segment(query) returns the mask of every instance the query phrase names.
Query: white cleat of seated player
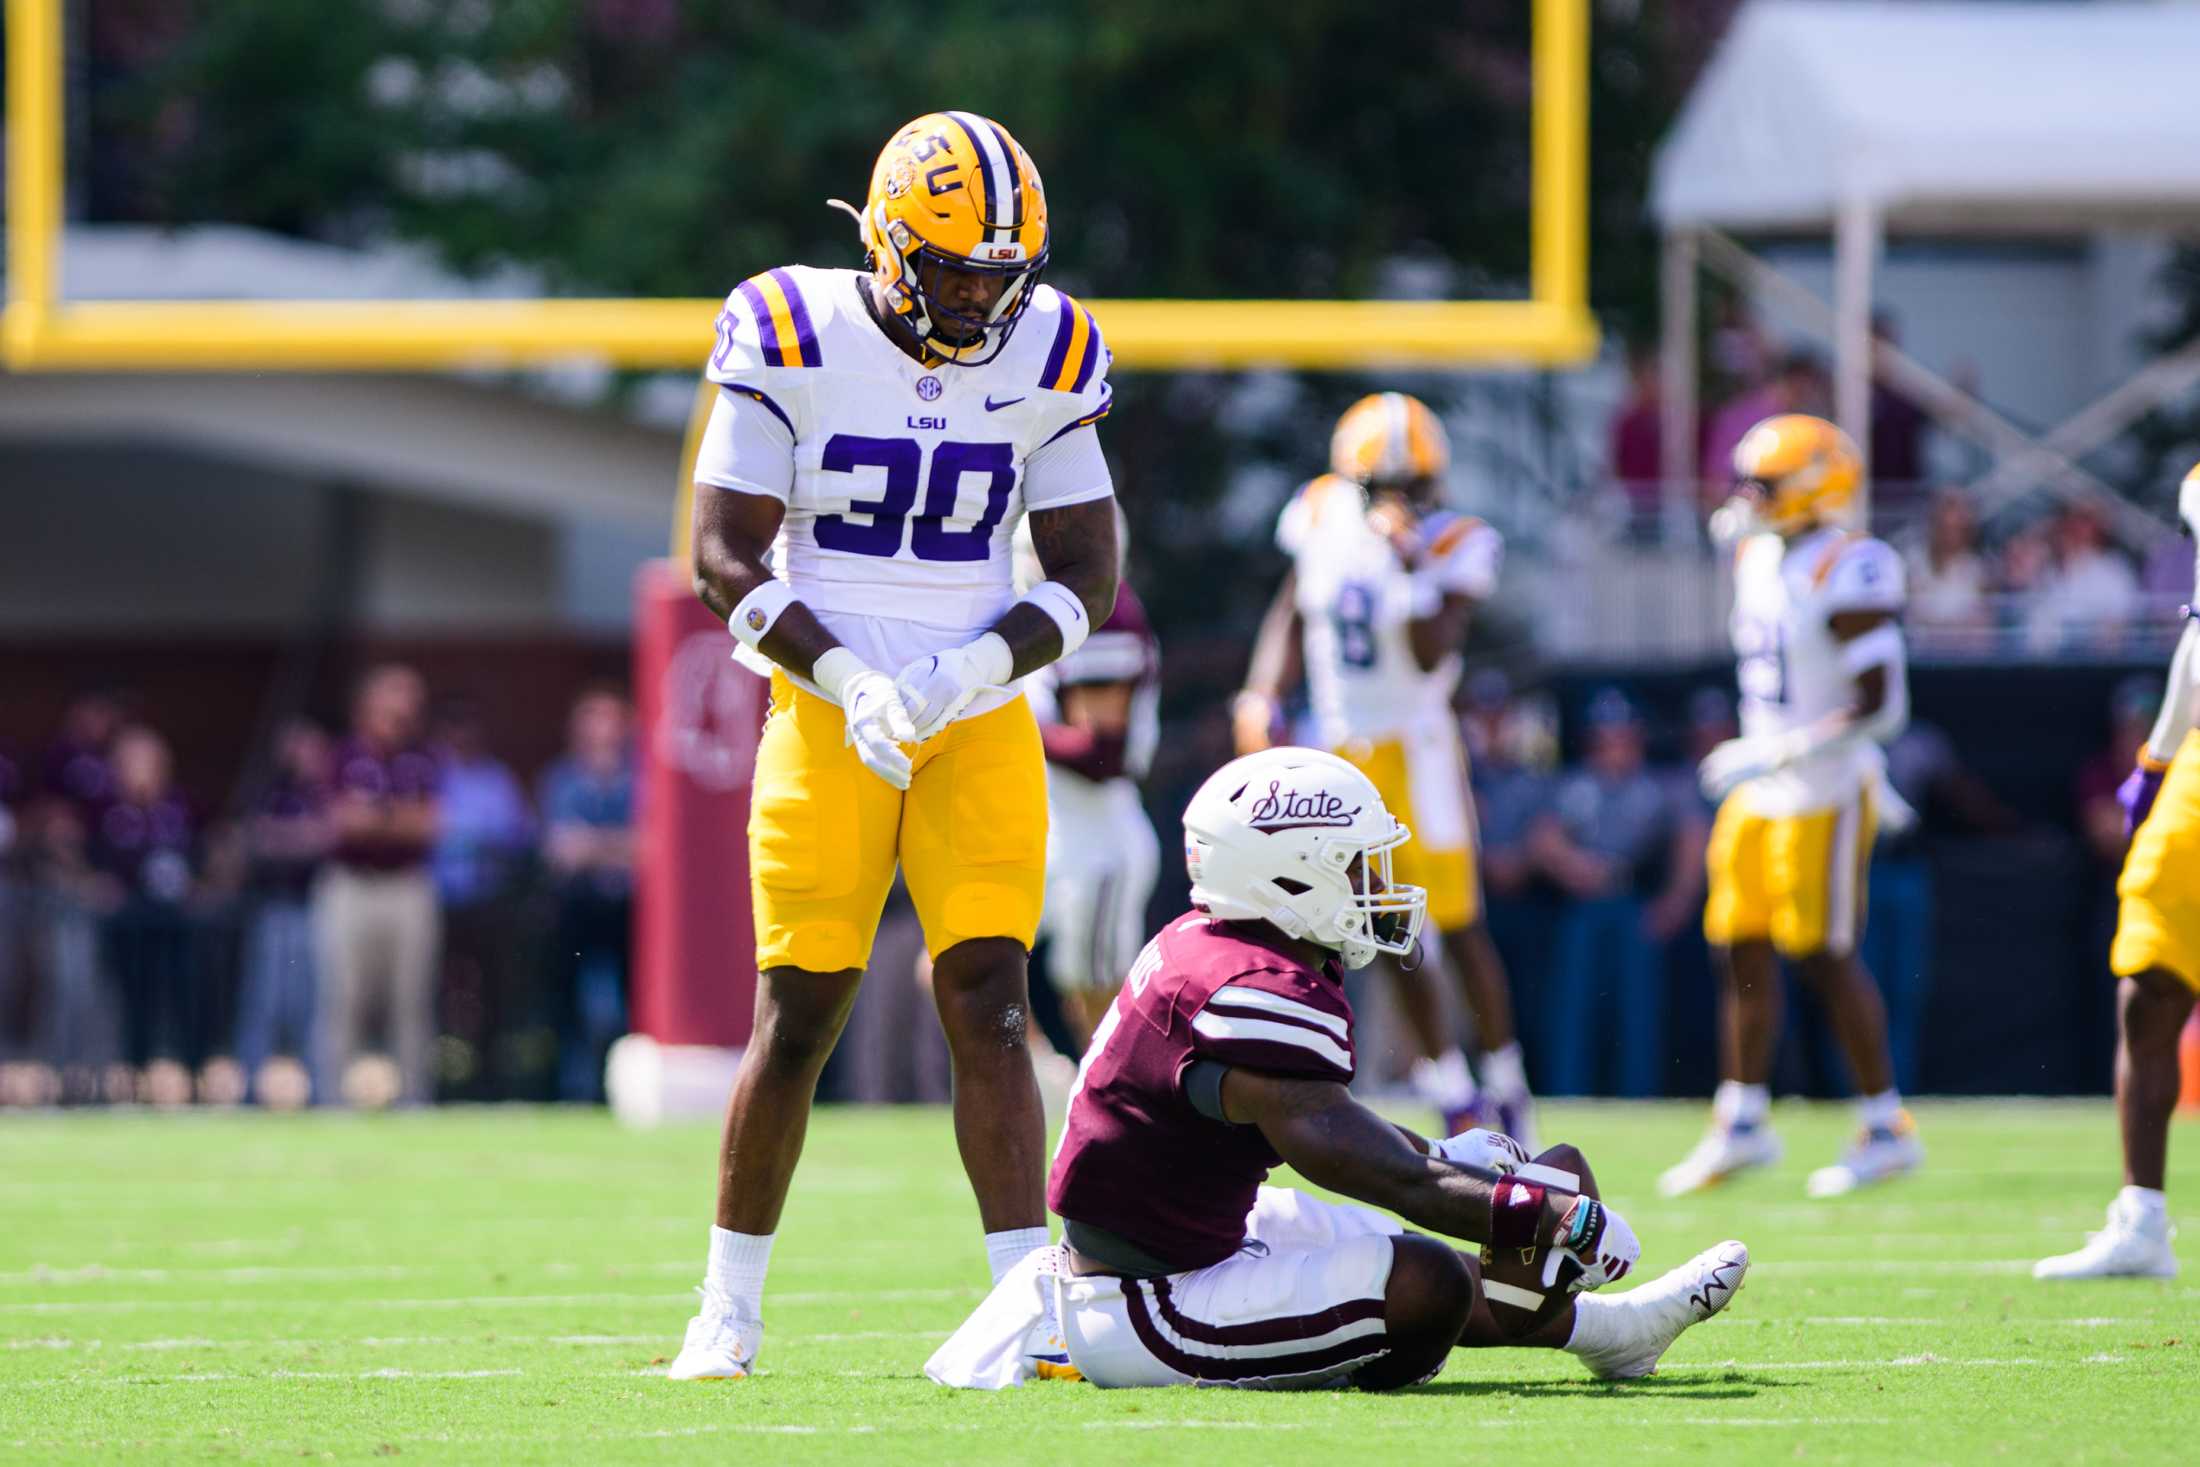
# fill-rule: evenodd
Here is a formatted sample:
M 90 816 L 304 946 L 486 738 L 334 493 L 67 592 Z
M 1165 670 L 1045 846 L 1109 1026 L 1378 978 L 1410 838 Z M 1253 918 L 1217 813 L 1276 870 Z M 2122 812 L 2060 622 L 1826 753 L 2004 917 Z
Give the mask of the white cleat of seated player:
M 1613 1338 L 1595 1350 L 1577 1355 L 1600 1380 L 1636 1379 L 1652 1374 L 1663 1354 L 1684 1331 L 1721 1311 L 1741 1288 L 1750 1262 L 1747 1246 L 1731 1239 L 1705 1251 L 1656 1279 L 1611 1300 L 1599 1328 L 1612 1330 Z M 1599 1297 L 1591 1305 L 1607 1303 Z
M 744 1378 L 751 1373 L 762 1338 L 761 1320 L 716 1310 L 707 1307 L 689 1323 L 682 1349 L 666 1373 L 671 1380 L 723 1380 Z
M 2040 1260 L 2033 1268 L 2034 1279 L 2055 1280 L 2122 1277 L 2170 1279 L 2177 1275 L 2178 1266 L 2172 1245 L 2176 1232 L 2164 1213 L 2151 1213 L 2120 1195 L 2108 1208 L 2105 1228 L 2090 1234 L 2088 1244 L 2074 1252 Z
M 1813 1171 L 1806 1184 L 1807 1195 L 1815 1199 L 1837 1196 L 1914 1171 L 1922 1162 L 1924 1153 L 1913 1123 L 1904 1111 L 1891 1126 L 1871 1126 L 1859 1134 L 1836 1163 Z
M 1662 1196 L 1678 1197 L 1716 1185 L 1740 1171 L 1777 1164 L 1783 1153 L 1782 1144 L 1767 1120 L 1732 1125 L 1716 1122 L 1685 1158 L 1662 1174 L 1657 1185 Z

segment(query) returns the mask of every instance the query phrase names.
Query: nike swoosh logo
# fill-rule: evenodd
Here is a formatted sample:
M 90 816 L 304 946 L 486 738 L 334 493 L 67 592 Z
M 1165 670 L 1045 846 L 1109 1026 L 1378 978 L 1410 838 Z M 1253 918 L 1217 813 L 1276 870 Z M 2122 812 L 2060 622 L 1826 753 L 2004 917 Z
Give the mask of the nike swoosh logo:
M 1025 397 L 1021 396 L 996 402 L 988 395 L 984 403 L 984 409 L 989 412 L 997 411 L 1024 401 Z

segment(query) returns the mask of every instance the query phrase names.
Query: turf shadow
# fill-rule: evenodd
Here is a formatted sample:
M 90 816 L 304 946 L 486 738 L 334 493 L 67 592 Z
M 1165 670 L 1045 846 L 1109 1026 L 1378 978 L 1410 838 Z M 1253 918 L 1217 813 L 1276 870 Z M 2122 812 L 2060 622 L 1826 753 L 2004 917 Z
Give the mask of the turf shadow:
M 1685 1400 L 1750 1399 L 1773 1387 L 1788 1390 L 1808 1387 L 1801 1383 L 1736 1371 L 1709 1378 L 1651 1378 L 1625 1382 L 1604 1382 L 1592 1380 L 1438 1381 L 1416 1388 L 1415 1394 L 1441 1394 L 1479 1397 L 1508 1396 L 1545 1399 L 1574 1397 L 1609 1398 L 1619 1395 Z

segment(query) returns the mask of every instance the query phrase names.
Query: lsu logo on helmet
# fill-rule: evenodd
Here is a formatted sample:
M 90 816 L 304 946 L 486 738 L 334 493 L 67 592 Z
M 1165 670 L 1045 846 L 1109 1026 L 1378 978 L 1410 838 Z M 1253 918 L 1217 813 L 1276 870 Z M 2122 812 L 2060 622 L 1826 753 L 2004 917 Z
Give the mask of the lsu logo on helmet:
M 1734 448 L 1733 467 L 1741 492 L 1755 497 L 1754 516 L 1759 524 L 1783 534 L 1792 534 L 1815 525 L 1844 523 L 1853 516 L 1863 478 L 1862 459 L 1849 435 L 1827 420 L 1807 414 L 1783 414 L 1763 420 L 1748 431 Z
M 1440 420 L 1422 401 L 1406 393 L 1384 392 L 1368 395 L 1352 405 L 1339 419 L 1331 440 L 1332 472 L 1369 488 L 1439 480 L 1448 469 L 1450 454 L 1448 437 Z
M 1050 241 L 1046 200 L 1036 167 L 1020 144 L 997 122 L 966 111 L 926 113 L 897 131 L 878 156 L 864 208 L 860 212 L 838 200 L 831 201 L 856 217 L 870 270 L 887 307 L 909 324 L 928 353 L 968 366 L 992 360 L 1003 349 L 1030 300 L 1048 260 Z M 1004 289 L 983 316 L 955 310 L 927 288 L 926 275 L 940 268 L 1005 277 Z

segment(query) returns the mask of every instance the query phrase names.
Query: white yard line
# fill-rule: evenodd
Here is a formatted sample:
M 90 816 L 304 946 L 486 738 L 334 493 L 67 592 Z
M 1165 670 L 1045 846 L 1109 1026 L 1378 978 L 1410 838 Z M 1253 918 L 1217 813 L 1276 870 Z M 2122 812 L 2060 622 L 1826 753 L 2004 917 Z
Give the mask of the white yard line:
M 1826 1272 L 1892 1274 L 1911 1273 L 1934 1274 L 2030 1274 L 2034 1259 L 1998 1259 L 1976 1260 L 1863 1258 L 1843 1260 L 1806 1260 L 1775 1258 L 1752 1263 L 1751 1272 L 1756 1275 L 1772 1273 L 1822 1273 Z
M 264 1380 L 439 1380 L 519 1378 L 528 1373 L 518 1368 L 430 1371 L 385 1368 L 358 1372 L 274 1370 L 266 1372 L 196 1372 L 105 1377 L 58 1376 L 0 1381 L 0 1391 L 41 1390 L 81 1386 L 127 1387 Z M 1661 1373 L 1723 1373 L 1739 1371 L 1861 1371 L 1922 1368 L 1982 1369 L 2061 1368 L 2071 1362 L 2028 1357 L 1950 1358 L 1925 1353 L 1882 1360 L 1780 1360 L 1671 1363 L 1661 1366 Z M 1132 1429 L 1190 1426 L 1255 1429 L 1300 1429 L 1301 1424 L 1158 1421 L 1150 1423 L 1089 1423 L 1092 1430 L 1117 1425 Z M 1778 1418 L 1685 1418 L 1645 1417 L 1642 1424 L 1669 1424 L 1683 1420 L 1705 1425 L 1798 1424 Z M 586 1374 L 627 1377 L 664 1378 L 665 1367 L 654 1366 L 636 1370 L 596 1370 Z M 2128 1363 L 2128 1356 L 2096 1352 L 2078 1363 L 2109 1365 Z M 882 1379 L 877 1370 L 838 1372 L 847 1378 Z M 749 1428 L 816 1433 L 821 1427 Z
M 110 1348 L 128 1351 L 234 1350 L 243 1349 L 340 1349 L 348 1347 L 509 1346 L 618 1347 L 654 1345 L 669 1348 L 678 1342 L 677 1331 L 669 1330 L 645 1334 L 515 1334 L 496 1332 L 438 1335 L 339 1337 L 182 1337 L 108 1343 L 100 1339 L 75 1340 L 59 1337 L 30 1337 L 0 1342 L 0 1348 L 15 1350 L 38 1349 L 92 1353 Z M 801 1333 L 775 1330 L 772 1337 L 779 1344 L 831 1343 L 892 1340 L 940 1340 L 953 1331 L 949 1325 L 929 1330 L 880 1330 Z
M 392 1444 L 572 1447 L 627 1441 L 680 1440 L 713 1436 L 896 1436 L 918 1437 L 937 1434 L 999 1433 L 1007 1429 L 998 1423 L 924 1421 L 852 1423 L 832 1426 L 745 1422 L 712 1423 L 683 1427 L 545 1435 L 440 1433 L 391 1437 Z M 1695 1415 L 1647 1415 L 1597 1418 L 1598 1424 L 1630 1428 L 1700 1428 L 1777 1429 L 1893 1425 L 1894 1418 L 1867 1416 L 1728 1417 Z M 1245 1421 L 1218 1419 L 1135 1420 L 1126 1418 L 1086 1422 L 1078 1429 L 1092 1433 L 1172 1431 L 1208 1431 L 1257 1433 L 1352 1432 L 1349 1426 L 1301 1421 Z M 20 1438 L 0 1444 L 15 1450 L 46 1450 L 78 1444 Z M 173 1450 L 175 1442 L 156 1440 L 104 1443 L 109 1448 L 136 1448 L 165 1453 Z M 1506 1422 L 1482 1422 L 1476 1430 L 1505 1429 Z
M 451 1309 L 627 1305 L 657 1307 L 674 1302 L 694 1303 L 693 1290 L 668 1293 L 510 1294 L 422 1298 L 358 1297 L 332 1301 L 321 1297 L 287 1297 L 90 1300 L 0 1302 L 0 1313 L 33 1313 L 241 1310 L 262 1311 L 272 1308 L 326 1309 L 330 1307 L 388 1309 Z M 978 1302 L 986 1292 L 976 1287 L 958 1288 L 867 1290 L 793 1290 L 772 1292 L 768 1297 L 773 1305 L 901 1303 L 944 1301 Z
M 677 1337 L 670 1331 L 633 1334 L 523 1334 L 492 1331 L 464 1334 L 338 1337 L 187 1337 L 116 1341 L 40 1336 L 0 1340 L 0 1349 L 93 1352 L 109 1349 L 139 1352 L 194 1350 L 390 1348 L 429 1346 L 519 1346 L 588 1347 L 669 1346 Z M 1716 1328 L 1925 1328 L 1945 1330 L 1967 1327 L 1990 1328 L 2000 1332 L 2030 1328 L 2130 1328 L 2144 1330 L 2167 1325 L 2170 1321 L 2137 1317 L 1974 1317 L 1854 1315 L 1773 1318 L 1721 1315 Z M 774 1331 L 773 1339 L 780 1344 L 796 1344 L 939 1339 L 951 1330 L 944 1323 L 939 1329 L 802 1332 Z

